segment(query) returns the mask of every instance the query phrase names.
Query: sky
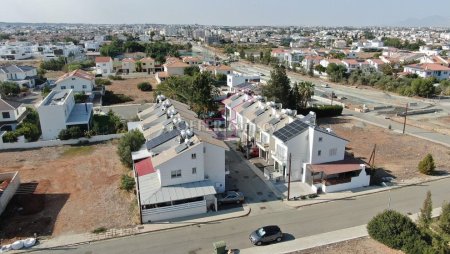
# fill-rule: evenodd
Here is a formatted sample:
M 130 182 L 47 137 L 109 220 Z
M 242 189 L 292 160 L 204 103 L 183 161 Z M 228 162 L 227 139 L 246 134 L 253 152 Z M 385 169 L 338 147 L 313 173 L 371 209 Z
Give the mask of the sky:
M 0 0 L 1 7 L 0 14 L 0 22 L 65 23 L 123 24 L 149 23 L 166 24 L 192 24 L 215 25 L 287 25 L 310 26 L 314 25 L 335 26 L 353 26 L 392 25 L 410 18 L 422 18 L 435 15 L 449 17 L 450 0 L 379 0 L 375 1 L 363 0 L 207 0 L 67 0 Z

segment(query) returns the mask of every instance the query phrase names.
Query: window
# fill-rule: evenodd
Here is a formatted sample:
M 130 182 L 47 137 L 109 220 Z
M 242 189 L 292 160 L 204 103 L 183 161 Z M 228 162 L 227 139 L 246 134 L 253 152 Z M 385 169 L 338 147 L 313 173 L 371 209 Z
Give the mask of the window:
M 337 153 L 337 148 L 333 148 L 329 150 L 329 156 L 335 156 Z
M 77 80 L 74 78 L 72 78 L 72 80 Z
M 196 168 L 197 167 L 193 167 L 192 170 L 192 174 L 196 174 L 197 173 Z
M 321 150 L 318 150 L 318 156 L 321 156 Z
M 319 137 L 318 141 L 321 142 L 322 142 L 323 138 L 321 137 Z
M 71 89 L 74 89 L 74 87 L 75 86 L 71 85 Z
M 181 170 L 174 170 L 172 171 L 171 172 L 171 176 L 172 180 L 174 178 L 181 178 Z
M 85 89 L 88 87 L 86 85 L 82 85 L 82 88 Z
M 203 153 L 206 153 L 206 147 L 203 147 Z
M 8 112 L 2 112 L 2 116 L 5 120 L 6 119 L 10 118 L 10 113 Z
M 196 154 L 194 152 L 192 155 L 191 153 L 191 158 L 194 159 L 196 159 Z
M 61 86 L 61 90 L 65 90 L 66 88 L 66 86 Z

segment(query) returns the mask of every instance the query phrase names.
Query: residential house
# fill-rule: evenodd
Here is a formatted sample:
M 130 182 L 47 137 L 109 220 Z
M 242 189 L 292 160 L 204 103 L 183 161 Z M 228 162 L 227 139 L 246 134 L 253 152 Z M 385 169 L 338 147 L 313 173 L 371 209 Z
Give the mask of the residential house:
M 167 62 L 163 65 L 164 67 L 164 72 L 166 72 L 169 76 L 184 75 L 184 69 L 188 67 L 190 65 L 179 60 L 176 61 L 173 61 Z
M 143 58 L 139 61 L 141 62 L 141 66 L 142 72 L 145 72 L 149 74 L 151 73 L 155 73 L 155 61 L 154 59 L 150 57 L 145 57 L 147 58 Z
M 200 68 L 200 72 L 205 72 L 205 71 L 209 72 L 214 75 L 222 74 L 223 75 L 227 75 L 232 73 L 232 69 L 230 66 L 224 65 L 216 65 L 218 66 L 212 65 L 200 65 L 199 68 Z
M 127 74 L 136 72 L 136 61 L 134 59 L 130 58 L 126 58 L 121 61 L 122 63 L 122 65 L 121 70 L 123 74 Z
M 22 103 L 11 100 L 9 100 L 0 96 L 0 131 L 10 131 L 15 130 L 18 124 L 23 120 L 26 115 L 26 108 Z
M 157 102 L 154 106 L 137 114 L 141 120 L 135 128 L 141 130 L 146 137 L 146 142 L 140 151 L 132 153 L 136 183 L 136 188 L 141 215 L 141 222 L 147 223 L 181 217 L 200 214 L 217 209 L 217 201 L 214 195 L 225 191 L 225 153 L 228 149 L 224 142 L 216 139 L 213 133 L 203 126 L 195 113 L 190 110 L 188 106 L 179 102 L 167 99 L 163 96 L 157 96 Z M 156 130 L 150 134 L 146 132 L 152 129 Z
M 35 81 L 37 77 L 37 70 L 35 67 L 29 66 L 5 65 L 7 66 L 0 66 L 0 82 L 8 81 L 16 83 L 20 86 L 22 87 L 26 87 L 31 88 L 35 87 Z
M 62 76 L 55 82 L 56 86 L 53 90 L 58 91 L 62 91 L 70 89 L 75 93 L 84 93 L 90 95 L 93 93 L 95 85 L 95 76 L 83 70 L 77 69 Z
M 93 110 L 93 103 L 75 103 L 74 95 L 75 91 L 71 89 L 66 90 L 53 90 L 38 104 L 37 109 L 39 116 L 40 124 L 42 132 L 42 138 L 45 140 L 57 139 L 59 134 L 62 130 L 72 126 L 78 126 L 85 130 L 89 130 L 92 122 Z
M 376 59 L 368 59 L 367 61 L 370 66 L 377 71 L 381 71 L 383 66 L 386 64 L 385 62 L 380 59 L 374 58 Z
M 110 75 L 114 74 L 113 61 L 111 57 L 97 57 L 95 58 L 96 66 L 96 74 L 99 75 Z
M 236 91 L 236 87 L 240 85 L 240 84 L 252 82 L 260 82 L 260 78 L 261 79 L 259 75 L 245 75 L 240 73 L 234 72 L 232 73 L 227 75 L 227 86 L 229 87 L 229 91 L 231 92 L 235 92 Z
M 320 64 L 320 61 L 324 59 L 322 56 L 317 56 L 307 55 L 309 56 L 305 56 L 301 63 L 301 65 L 304 69 L 308 70 L 316 65 Z
M 197 66 L 201 64 L 202 64 L 202 59 L 200 57 L 186 56 L 182 58 L 182 62 L 183 62 L 191 66 Z
M 340 59 L 327 59 L 329 58 L 320 60 L 320 65 L 321 65 L 326 68 L 327 68 L 329 64 L 333 63 L 339 65 L 344 65 Z
M 446 66 L 443 66 L 439 64 L 431 63 L 425 63 L 421 64 L 416 64 L 408 65 L 404 67 L 404 72 L 413 74 L 417 74 L 420 77 L 425 78 L 430 77 L 434 77 L 438 79 L 439 80 L 449 79 L 450 75 L 450 68 Z

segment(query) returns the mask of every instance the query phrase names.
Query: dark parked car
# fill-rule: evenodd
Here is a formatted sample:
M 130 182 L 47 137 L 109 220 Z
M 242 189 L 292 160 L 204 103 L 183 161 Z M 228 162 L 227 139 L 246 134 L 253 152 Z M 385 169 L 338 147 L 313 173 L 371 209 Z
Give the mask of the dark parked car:
M 263 243 L 267 243 L 277 241 L 275 242 L 279 242 L 282 240 L 283 234 L 279 227 L 274 225 L 270 226 L 268 226 L 262 227 L 251 233 L 249 237 L 250 241 L 254 244 L 259 246 Z
M 232 203 L 236 203 L 238 204 L 243 202 L 244 200 L 244 196 L 242 192 L 232 191 L 228 191 L 224 193 L 223 193 L 219 196 L 217 201 L 218 201 L 219 204 Z

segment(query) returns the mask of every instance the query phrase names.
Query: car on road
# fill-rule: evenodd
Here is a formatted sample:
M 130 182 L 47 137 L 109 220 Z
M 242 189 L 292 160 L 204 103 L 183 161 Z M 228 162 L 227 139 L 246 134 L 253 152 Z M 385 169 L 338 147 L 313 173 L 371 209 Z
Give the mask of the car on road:
M 271 226 L 265 226 L 260 228 L 256 230 L 250 234 L 249 238 L 252 244 L 260 246 L 261 244 L 266 243 L 275 242 L 279 242 L 283 239 L 283 234 L 281 230 L 278 226 L 274 225 L 269 225 Z
M 240 203 L 244 202 L 244 196 L 242 192 L 234 191 L 227 191 L 219 195 L 218 200 L 218 204 L 235 203 L 239 204 Z
M 329 88 L 330 86 L 327 84 L 322 84 L 321 86 L 325 88 Z

